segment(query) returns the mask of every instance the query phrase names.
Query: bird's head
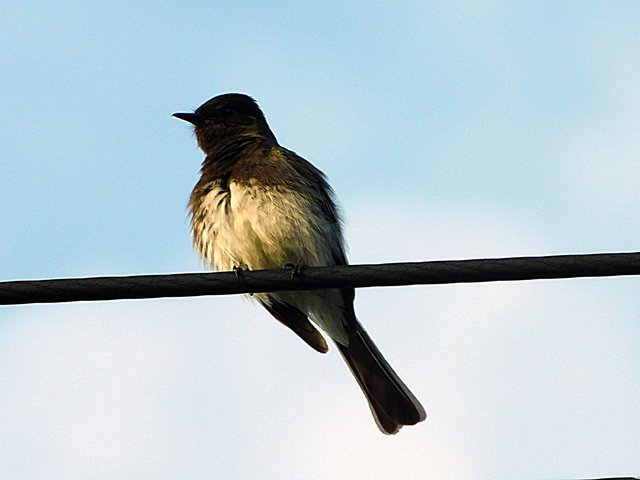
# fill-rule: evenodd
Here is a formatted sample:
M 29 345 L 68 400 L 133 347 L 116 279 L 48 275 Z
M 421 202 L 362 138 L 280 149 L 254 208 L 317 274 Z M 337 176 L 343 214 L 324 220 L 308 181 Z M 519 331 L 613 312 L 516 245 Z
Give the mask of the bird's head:
M 270 129 L 262 112 L 254 99 L 247 95 L 235 93 L 229 93 L 214 97 L 203 104 L 192 113 L 174 113 L 173 116 L 193 124 L 198 143 L 201 149 L 207 154 L 211 153 L 223 144 L 240 137 L 251 136 L 261 136 L 275 140 L 275 136 Z

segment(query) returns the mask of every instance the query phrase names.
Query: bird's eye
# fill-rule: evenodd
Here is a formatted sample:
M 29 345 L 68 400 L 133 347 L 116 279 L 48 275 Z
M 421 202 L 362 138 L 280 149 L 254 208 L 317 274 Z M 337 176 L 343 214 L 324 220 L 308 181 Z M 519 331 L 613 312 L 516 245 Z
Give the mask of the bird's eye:
M 233 109 L 231 107 L 227 106 L 220 106 L 218 109 L 218 113 L 224 115 L 224 116 L 228 116 L 232 114 L 233 113 Z

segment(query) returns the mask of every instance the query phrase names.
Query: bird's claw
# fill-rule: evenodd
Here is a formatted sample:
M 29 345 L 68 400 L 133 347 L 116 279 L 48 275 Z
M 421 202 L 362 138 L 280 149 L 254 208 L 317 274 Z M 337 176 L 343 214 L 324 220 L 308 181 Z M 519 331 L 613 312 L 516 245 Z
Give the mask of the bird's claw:
M 284 267 L 284 271 L 289 271 L 291 274 L 291 280 L 293 280 L 297 278 L 300 278 L 305 267 L 305 265 L 301 264 L 297 264 L 287 263 Z
M 244 286 L 246 286 L 247 282 L 245 277 L 244 274 L 245 269 L 242 268 L 234 265 L 233 270 L 235 276 L 239 283 L 240 283 Z M 253 292 L 249 292 L 249 296 L 253 296 Z

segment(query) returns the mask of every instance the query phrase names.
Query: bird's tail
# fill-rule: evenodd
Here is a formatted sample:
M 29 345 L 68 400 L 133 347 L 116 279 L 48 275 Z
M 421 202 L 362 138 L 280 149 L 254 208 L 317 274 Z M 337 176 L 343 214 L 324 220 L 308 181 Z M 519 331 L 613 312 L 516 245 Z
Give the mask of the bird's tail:
M 403 425 L 412 425 L 424 420 L 426 416 L 426 412 L 420 403 L 398 376 L 387 362 L 360 323 L 356 321 L 356 328 L 349 336 L 349 345 L 345 346 L 336 342 L 337 346 L 365 395 L 377 424 L 381 431 L 386 434 L 396 434 Z

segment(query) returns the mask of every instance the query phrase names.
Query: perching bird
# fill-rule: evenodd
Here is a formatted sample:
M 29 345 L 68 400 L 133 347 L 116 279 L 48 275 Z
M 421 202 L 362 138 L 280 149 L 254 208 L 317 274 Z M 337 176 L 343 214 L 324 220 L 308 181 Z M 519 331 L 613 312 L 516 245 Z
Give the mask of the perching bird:
M 208 101 L 191 113 L 176 113 L 172 115 L 194 125 L 197 141 L 206 156 L 202 165 L 201 176 L 191 194 L 189 204 L 194 244 L 207 263 L 215 270 L 247 269 L 251 270 L 289 267 L 347 265 L 340 216 L 334 200 L 334 193 L 323 173 L 303 158 L 279 145 L 257 103 L 247 95 L 232 93 L 218 96 Z M 404 425 L 413 425 L 427 418 L 423 407 L 389 365 L 356 318 L 353 305 L 355 289 L 329 289 L 324 290 L 259 293 L 253 295 L 275 318 L 292 330 L 314 349 L 322 353 L 328 350 L 327 342 L 313 324 L 320 327 L 335 343 L 364 393 L 380 431 L 393 435 Z

